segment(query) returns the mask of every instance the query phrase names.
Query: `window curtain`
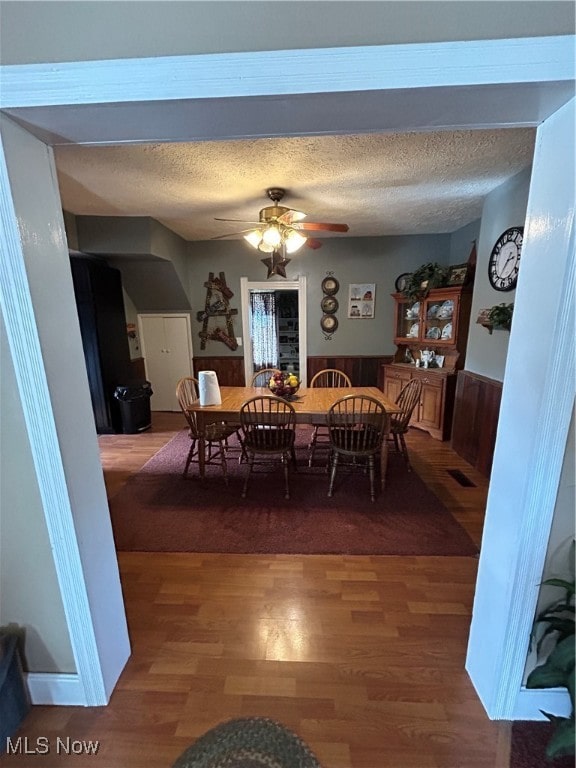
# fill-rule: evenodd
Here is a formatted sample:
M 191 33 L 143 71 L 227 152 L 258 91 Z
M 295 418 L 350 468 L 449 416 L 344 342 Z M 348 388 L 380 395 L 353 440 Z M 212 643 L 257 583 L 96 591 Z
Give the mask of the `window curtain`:
M 275 294 L 271 292 L 263 292 L 252 291 L 250 294 L 251 328 L 254 370 L 257 371 L 263 368 L 278 367 L 277 308 Z

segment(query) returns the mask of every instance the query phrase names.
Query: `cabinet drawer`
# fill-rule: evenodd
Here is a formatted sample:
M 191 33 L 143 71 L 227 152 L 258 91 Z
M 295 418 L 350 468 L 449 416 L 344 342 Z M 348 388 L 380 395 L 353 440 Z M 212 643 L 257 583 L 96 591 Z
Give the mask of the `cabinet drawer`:
M 393 366 L 384 366 L 385 375 L 385 379 L 393 379 L 400 380 L 403 385 L 407 383 L 411 380 L 412 376 L 412 372 L 409 370 L 404 370 L 392 367 Z

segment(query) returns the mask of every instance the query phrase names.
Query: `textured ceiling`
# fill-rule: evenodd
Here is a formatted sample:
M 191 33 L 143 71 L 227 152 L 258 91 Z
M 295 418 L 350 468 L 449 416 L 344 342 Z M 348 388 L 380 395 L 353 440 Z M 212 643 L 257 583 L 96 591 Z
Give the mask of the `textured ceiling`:
M 187 240 L 205 240 L 243 229 L 245 225 L 215 221 L 214 217 L 257 220 L 259 209 L 269 204 L 265 189 L 275 185 L 288 190 L 282 204 L 304 211 L 308 221 L 345 222 L 351 227 L 349 233 L 338 237 L 350 237 L 453 232 L 481 216 L 483 200 L 488 193 L 531 163 L 536 130 L 528 128 L 471 131 L 302 137 L 209 142 L 96 147 L 64 146 L 54 148 L 63 208 L 76 215 L 150 216 Z

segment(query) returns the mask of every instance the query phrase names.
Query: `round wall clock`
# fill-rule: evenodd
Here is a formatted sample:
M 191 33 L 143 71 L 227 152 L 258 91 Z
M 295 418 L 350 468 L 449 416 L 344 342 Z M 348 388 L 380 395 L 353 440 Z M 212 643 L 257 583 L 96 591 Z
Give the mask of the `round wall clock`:
M 321 286 L 323 293 L 327 295 L 334 295 L 338 292 L 339 288 L 339 284 L 335 277 L 327 277 L 322 280 Z
M 503 232 L 497 240 L 490 255 L 488 267 L 488 275 L 490 283 L 495 290 L 502 291 L 512 291 L 516 286 L 518 276 L 523 238 L 523 227 L 512 227 Z
M 326 333 L 332 333 L 336 330 L 338 326 L 338 322 L 337 318 L 333 315 L 327 315 L 322 316 L 320 323 L 322 330 Z
M 322 311 L 326 314 L 331 314 L 335 313 L 338 309 L 339 305 L 337 299 L 333 296 L 328 295 L 323 298 L 321 302 L 321 307 Z
M 395 288 L 397 292 L 403 292 L 406 286 L 408 278 L 409 278 L 411 273 L 403 273 L 397 277 L 395 283 Z

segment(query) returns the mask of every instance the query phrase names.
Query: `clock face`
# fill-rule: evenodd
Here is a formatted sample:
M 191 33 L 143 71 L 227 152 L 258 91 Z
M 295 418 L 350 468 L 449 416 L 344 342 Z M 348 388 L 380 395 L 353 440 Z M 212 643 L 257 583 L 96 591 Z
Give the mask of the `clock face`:
M 518 276 L 523 238 L 523 227 L 514 227 L 505 231 L 498 239 L 493 249 L 489 260 L 488 271 L 489 280 L 494 289 L 501 291 L 512 291 L 516 286 Z
M 321 302 L 321 307 L 322 311 L 326 314 L 331 314 L 335 313 L 338 309 L 338 302 L 336 298 L 332 296 L 325 296 Z
M 410 278 L 410 273 L 403 273 L 398 276 L 395 282 L 395 288 L 397 292 L 401 292 L 405 289 L 409 276 Z

